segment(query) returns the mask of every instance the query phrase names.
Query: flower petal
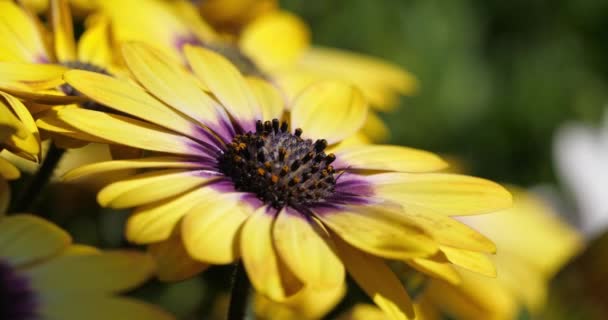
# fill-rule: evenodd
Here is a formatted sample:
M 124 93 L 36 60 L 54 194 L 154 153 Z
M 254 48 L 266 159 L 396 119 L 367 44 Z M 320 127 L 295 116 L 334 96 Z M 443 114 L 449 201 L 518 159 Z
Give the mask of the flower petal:
M 287 297 L 293 295 L 301 289 L 302 285 L 294 276 L 289 274 L 289 270 L 282 265 L 282 262 L 275 251 L 272 238 L 272 225 L 275 217 L 269 212 L 267 207 L 262 207 L 247 219 L 242 229 L 240 242 L 242 261 L 248 274 L 249 278 L 256 290 L 274 300 L 283 300 Z
M 20 170 L 7 160 L 1 157 L 0 158 L 0 178 L 8 180 L 13 180 L 18 179 L 21 175 Z
M 262 119 L 268 120 L 275 119 L 275 118 L 281 120 L 284 110 L 285 102 L 279 91 L 274 86 L 267 82 L 256 77 L 247 77 L 246 79 L 251 89 L 257 98 L 262 111 Z
M 461 267 L 480 274 L 491 277 L 496 277 L 496 269 L 494 264 L 486 254 L 472 251 L 454 248 L 447 246 L 440 246 L 440 249 L 450 262 Z
M 113 109 L 153 123 L 187 136 L 202 139 L 199 128 L 192 122 L 185 117 L 179 114 L 147 93 L 144 89 L 132 83 L 105 75 L 97 73 L 79 70 L 71 70 L 64 75 L 66 82 L 80 92 L 96 101 Z
M 416 206 L 409 206 L 405 209 L 403 214 L 429 233 L 437 242 L 437 243 L 463 249 L 493 253 L 496 252 L 496 245 L 489 239 L 474 229 L 455 219 L 429 210 L 425 208 Z
M 245 207 L 239 204 L 237 199 L 233 197 L 216 197 L 208 202 L 200 203 L 189 211 L 185 217 L 181 226 L 183 241 L 186 249 L 193 258 L 206 263 L 215 264 L 226 264 L 234 262 L 240 256 L 239 244 L 241 227 L 249 214 Z
M 250 131 L 255 132 L 255 121 L 261 119 L 261 113 L 255 97 L 238 69 L 225 58 L 219 54 L 207 49 L 199 47 L 185 46 L 185 53 L 189 63 L 195 74 L 211 91 L 228 111 L 231 116 L 235 118 L 245 132 Z
M 63 180 L 73 180 L 94 175 L 104 174 L 113 171 L 136 169 L 165 168 L 165 169 L 174 168 L 195 168 L 200 167 L 200 164 L 190 159 L 177 157 L 165 156 L 167 157 L 151 157 L 135 159 L 120 160 L 104 161 L 82 166 L 70 171 L 64 175 Z
M 292 65 L 300 56 L 309 45 L 310 41 L 310 32 L 307 26 L 300 18 L 293 14 L 283 11 L 275 11 L 263 15 L 257 19 L 246 25 L 239 38 L 239 46 L 244 52 L 258 63 L 263 69 L 268 70 L 274 69 L 278 67 Z M 281 38 L 281 42 L 276 40 Z
M 148 304 L 131 298 L 106 296 L 99 294 L 89 294 L 85 296 L 73 297 L 75 296 L 67 294 L 47 297 L 45 301 L 40 308 L 40 313 L 43 319 L 54 320 L 78 320 L 82 319 L 93 320 L 105 320 L 109 319 L 118 320 L 173 320 L 176 318 L 157 306 L 152 304 Z
M 96 254 L 63 255 L 43 263 L 35 265 L 25 270 L 27 275 L 36 291 L 42 292 L 42 299 L 47 295 L 52 295 L 62 293 L 87 293 L 91 292 L 102 293 L 112 293 L 135 288 L 146 280 L 153 274 L 155 267 L 153 259 L 148 255 L 132 251 L 110 251 Z
M 337 239 L 335 242 L 339 255 L 352 278 L 385 313 L 390 319 L 403 320 L 414 318 L 414 312 L 411 300 L 402 284 L 390 268 L 386 265 L 382 259 L 365 253 Z
M 71 237 L 64 231 L 55 225 L 40 218 L 27 214 L 13 215 L 15 216 L 4 217 L 0 219 L 0 256 L 2 260 L 6 261 L 12 265 L 23 265 L 33 263 L 57 254 L 67 247 L 71 241 Z
M 351 207 L 338 210 L 323 212 L 316 210 L 316 216 L 342 239 L 354 247 L 369 253 L 387 258 L 398 259 L 405 259 L 433 255 L 438 249 L 437 244 L 424 230 L 398 212 L 385 208 L 374 206 Z
M 0 63 L 0 74 L 2 74 L 2 79 L 0 79 L 0 83 L 6 83 L 6 85 L 16 82 L 22 83 L 33 89 L 49 89 L 58 86 L 64 82 L 62 78 L 63 73 L 67 70 L 66 67 L 56 64 L 33 63 L 13 62 L 4 61 Z
M 70 9 L 67 0 L 50 0 L 51 10 L 51 15 L 53 30 L 56 58 L 61 62 L 76 61 L 76 48 L 74 40 L 73 24 Z
M 130 70 L 141 84 L 154 95 L 167 104 L 212 129 L 222 136 L 233 136 L 233 129 L 229 125 L 229 119 L 220 105 L 200 89 L 196 82 L 197 80 L 180 65 L 159 51 L 141 43 L 127 43 L 122 46 L 124 58 Z
M 174 228 L 178 222 L 189 210 L 200 202 L 206 202 L 213 198 L 217 198 L 218 194 L 210 188 L 204 187 L 202 188 L 197 188 L 190 192 L 186 193 L 154 203 L 138 207 L 129 218 L 126 227 L 126 236 L 129 241 L 139 244 L 151 243 L 165 240 L 170 236 Z
M 296 212 L 288 211 L 284 209 L 279 214 L 273 227 L 273 236 L 276 249 L 281 258 L 298 279 L 314 290 L 340 287 L 344 281 L 344 266 L 335 253 L 327 233 L 313 218 L 307 219 Z
M 78 41 L 78 48 L 77 52 L 78 56 L 78 60 L 102 67 L 106 69 L 112 65 L 113 53 L 113 49 L 110 40 L 110 30 L 109 19 L 104 16 L 98 16 L 90 26 L 88 26 Z
M 146 150 L 186 155 L 195 155 L 204 156 L 208 153 L 200 150 L 201 146 L 196 142 L 186 137 L 172 133 L 157 126 L 122 116 L 84 109 L 64 109 L 59 111 L 58 115 L 60 119 L 72 126 L 89 134 L 112 142 Z
M 511 194 L 501 186 L 488 180 L 469 176 L 453 174 L 417 174 L 395 173 L 386 173 L 368 176 L 369 181 L 374 184 L 376 196 L 393 201 L 403 206 L 406 213 L 414 205 L 444 215 L 468 215 L 486 213 L 510 207 L 512 203 Z
M 444 257 L 436 256 L 428 259 L 422 258 L 414 259 L 406 261 L 410 266 L 419 271 L 425 274 L 435 278 L 443 280 L 451 284 L 456 285 L 460 284 L 462 280 L 460 275 L 453 267 Z
M 175 228 L 173 234 L 167 239 L 163 241 L 151 244 L 148 248 L 148 252 L 152 255 L 156 262 L 157 266 L 157 275 L 160 281 L 172 282 L 181 281 L 190 278 L 206 269 L 209 265 L 193 259 L 186 250 L 183 243 L 182 237 L 179 231 L 179 228 Z
M 29 15 L 26 11 L 17 6 L 13 1 L 0 1 L 0 46 L 3 50 L 0 50 L 0 60 L 8 61 L 31 62 L 44 62 L 40 60 L 47 60 L 47 50 L 45 46 L 44 36 L 40 29 L 33 15 Z
M 334 165 L 335 169 L 356 170 L 376 170 L 387 171 L 410 172 L 414 173 L 435 171 L 444 169 L 448 164 L 435 154 L 421 150 L 414 149 L 400 146 L 388 145 L 356 145 L 339 149 L 335 152 L 337 161 Z
M 115 208 L 126 208 L 138 206 L 158 201 L 181 194 L 185 192 L 210 181 L 213 178 L 199 171 L 175 169 L 170 170 L 158 170 L 136 175 L 131 177 L 111 184 L 103 188 L 98 194 L 97 199 L 101 206 Z
M 342 82 L 332 81 L 322 81 L 308 87 L 297 97 L 291 110 L 291 124 L 293 128 L 302 128 L 304 136 L 314 139 L 324 138 L 331 144 L 338 142 L 354 134 L 361 128 L 365 121 L 367 114 L 367 104 L 359 90 L 354 87 Z

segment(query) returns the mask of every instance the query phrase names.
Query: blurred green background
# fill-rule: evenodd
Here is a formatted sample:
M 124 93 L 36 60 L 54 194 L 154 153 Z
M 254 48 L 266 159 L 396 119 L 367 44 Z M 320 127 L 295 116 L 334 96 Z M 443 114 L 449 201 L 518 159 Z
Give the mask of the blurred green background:
M 375 55 L 397 63 L 418 77 L 421 89 L 416 96 L 404 98 L 397 114 L 386 117 L 392 133 L 392 142 L 455 156 L 463 162 L 470 173 L 499 181 L 526 186 L 555 180 L 551 163 L 551 141 L 554 130 L 567 119 L 574 119 L 597 122 L 607 101 L 608 59 L 608 1 L 587 0 L 567 1 L 520 0 L 510 1 L 464 0 L 333 0 L 287 0 L 282 2 L 284 7 L 301 15 L 311 24 L 314 43 L 339 47 Z

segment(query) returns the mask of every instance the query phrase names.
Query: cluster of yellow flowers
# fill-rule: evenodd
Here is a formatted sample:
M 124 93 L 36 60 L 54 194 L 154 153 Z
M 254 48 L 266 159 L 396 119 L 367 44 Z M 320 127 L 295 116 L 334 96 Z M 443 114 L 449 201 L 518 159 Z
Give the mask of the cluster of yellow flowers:
M 348 275 L 380 309 L 360 304 L 342 319 L 439 319 L 444 313 L 464 319 L 511 319 L 524 304 L 531 312 L 541 307 L 547 280 L 579 245 L 578 235 L 552 217 L 540 202 L 518 190 L 513 207 L 511 193 L 492 181 L 445 171 L 446 162 L 430 152 L 382 143 L 388 133 L 376 112 L 389 112 L 400 96 L 416 89 L 415 78 L 396 66 L 368 56 L 311 45 L 308 27 L 297 16 L 280 10 L 274 1 L 226 0 L 196 2 L 176 0 L 54 0 L 0 1 L 0 149 L 0 213 L 26 211 L 66 149 L 76 150 L 90 143 L 108 145 L 113 160 L 96 162 L 70 170 L 62 179 L 81 186 L 103 178 L 104 184 L 96 198 L 102 207 L 133 209 L 124 231 L 129 242 L 147 246 L 147 253 L 126 251 L 106 252 L 72 243 L 69 235 L 48 221 L 29 214 L 14 213 L 0 219 L 0 319 L 172 319 L 170 315 L 157 307 L 116 295 L 155 276 L 164 281 L 179 281 L 193 276 L 213 265 L 236 264 L 245 286 L 243 292 L 234 292 L 229 315 L 233 320 L 241 317 L 238 305 L 249 280 L 255 291 L 254 305 L 259 317 L 295 319 L 323 317 L 342 299 Z M 11 205 L 8 180 L 19 179 L 20 172 L 14 164 L 16 158 L 43 163 L 33 182 Z M 83 21 L 84 31 L 75 37 L 74 20 Z M 491 212 L 478 218 L 455 218 Z M 44 154 L 44 140 L 53 141 Z

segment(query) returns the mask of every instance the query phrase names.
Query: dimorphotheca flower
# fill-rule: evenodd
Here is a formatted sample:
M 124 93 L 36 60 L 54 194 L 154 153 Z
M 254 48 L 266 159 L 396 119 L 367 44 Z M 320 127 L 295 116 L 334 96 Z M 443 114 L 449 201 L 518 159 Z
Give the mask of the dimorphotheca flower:
M 390 145 L 348 145 L 340 143 L 357 132 L 365 121 L 367 106 L 361 93 L 352 86 L 339 82 L 321 82 L 307 88 L 287 107 L 274 87 L 258 78 L 246 78 L 223 56 L 205 48 L 187 47 L 185 51 L 194 74 L 147 45 L 131 43 L 123 46 L 124 60 L 139 84 L 85 71 L 73 70 L 65 74 L 66 82 L 92 99 L 113 109 L 120 114 L 81 109 L 64 109 L 59 112 L 59 117 L 88 136 L 149 151 L 147 158 L 98 163 L 77 169 L 67 175 L 69 179 L 95 174 L 136 169 L 143 171 L 109 185 L 100 191 L 97 198 L 102 205 L 117 208 L 138 207 L 128 221 L 127 236 L 133 242 L 145 244 L 168 240 L 173 233 L 180 233 L 187 253 L 199 261 L 209 264 L 229 264 L 241 258 L 255 288 L 272 299 L 282 300 L 304 288 L 333 288 L 343 285 L 346 270 L 380 307 L 397 319 L 413 313 L 406 291 L 382 259 L 405 262 L 424 272 L 440 276 L 446 271 L 451 278 L 451 262 L 492 275 L 493 269 L 482 252 L 494 252 L 493 242 L 448 216 L 482 213 L 510 206 L 510 193 L 491 181 L 461 175 L 430 173 L 446 167 L 440 158 L 428 152 Z M 178 257 L 177 251 L 166 250 L 168 256 Z
M 154 306 L 131 299 L 118 297 L 115 294 L 138 286 L 151 276 L 154 270 L 154 262 L 149 256 L 139 253 L 122 251 L 108 252 L 100 252 L 93 248 L 69 244 L 71 240 L 68 234 L 56 226 L 42 219 L 26 214 L 0 217 L 0 319 L 13 320 L 41 320 L 124 319 L 169 320 L 173 317 Z

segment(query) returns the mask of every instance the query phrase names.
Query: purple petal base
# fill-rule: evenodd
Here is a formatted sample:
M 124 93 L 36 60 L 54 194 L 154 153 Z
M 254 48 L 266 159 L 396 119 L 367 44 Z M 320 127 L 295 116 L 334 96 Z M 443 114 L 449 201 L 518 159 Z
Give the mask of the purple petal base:
M 7 263 L 0 260 L 0 319 L 13 320 L 34 320 L 39 319 L 36 311 L 38 304 L 37 298 L 35 293 L 30 287 L 28 279 L 22 276 L 11 266 Z

